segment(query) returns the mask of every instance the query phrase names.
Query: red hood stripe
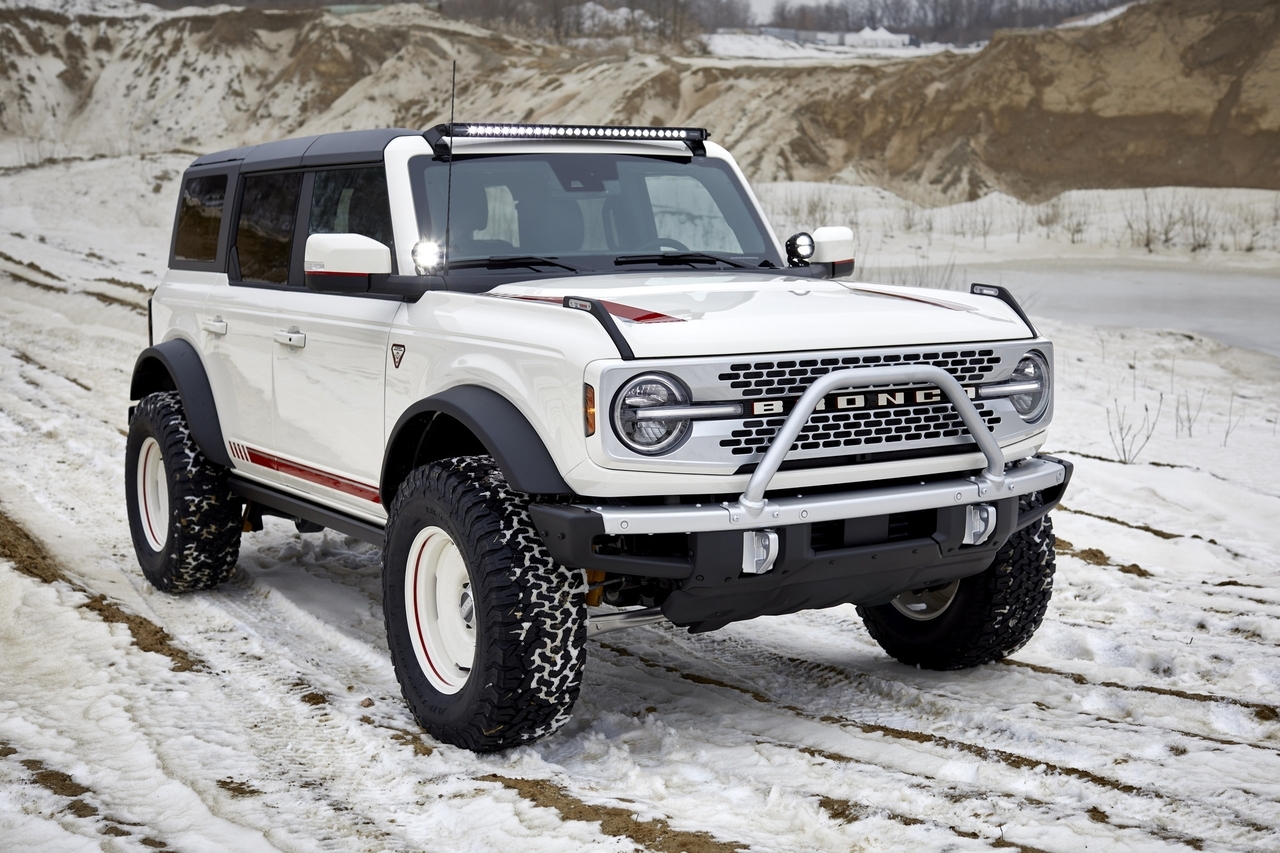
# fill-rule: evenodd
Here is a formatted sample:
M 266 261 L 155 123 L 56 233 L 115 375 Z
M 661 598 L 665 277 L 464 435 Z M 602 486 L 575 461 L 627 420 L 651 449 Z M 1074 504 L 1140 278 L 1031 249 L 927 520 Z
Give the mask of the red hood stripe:
M 611 315 L 633 322 L 643 323 L 686 322 L 683 318 L 676 317 L 659 312 L 646 310 L 607 300 L 598 300 Z M 563 303 L 563 297 L 558 297 L 531 295 L 500 295 L 504 298 L 510 298 L 559 305 Z
M 639 323 L 685 322 L 684 319 L 657 312 L 640 309 L 618 303 L 605 300 L 600 301 L 609 313 L 623 319 Z

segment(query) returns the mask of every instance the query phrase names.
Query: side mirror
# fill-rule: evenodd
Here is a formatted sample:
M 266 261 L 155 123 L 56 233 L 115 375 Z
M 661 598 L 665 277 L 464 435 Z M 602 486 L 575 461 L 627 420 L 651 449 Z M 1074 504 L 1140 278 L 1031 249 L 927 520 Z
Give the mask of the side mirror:
M 307 239 L 304 255 L 305 284 L 311 290 L 323 293 L 369 293 L 371 275 L 389 275 L 392 271 L 391 251 L 387 246 L 366 236 L 348 233 L 333 234 L 312 234 Z
M 810 263 L 830 266 L 830 277 L 835 278 L 849 275 L 853 272 L 855 249 L 854 238 L 851 228 L 843 226 L 830 226 L 816 229 L 813 233 L 814 248 Z

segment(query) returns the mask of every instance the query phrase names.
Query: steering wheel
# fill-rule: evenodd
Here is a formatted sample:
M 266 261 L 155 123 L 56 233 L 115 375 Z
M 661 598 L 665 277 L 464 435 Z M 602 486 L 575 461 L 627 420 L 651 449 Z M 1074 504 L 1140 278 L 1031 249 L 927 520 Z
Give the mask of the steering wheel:
M 678 251 L 686 252 L 690 249 L 684 244 L 671 238 L 663 237 L 647 241 L 643 244 L 637 247 L 638 250 L 649 250 L 662 251 L 664 247 L 673 248 Z

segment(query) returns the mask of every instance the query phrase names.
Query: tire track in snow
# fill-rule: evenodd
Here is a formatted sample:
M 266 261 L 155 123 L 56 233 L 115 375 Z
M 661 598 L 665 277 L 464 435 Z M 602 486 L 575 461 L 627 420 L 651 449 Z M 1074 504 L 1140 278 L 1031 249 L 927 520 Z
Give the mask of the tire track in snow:
M 704 716 L 721 737 L 773 748 L 788 756 L 801 755 L 836 768 L 847 768 L 847 780 L 831 772 L 805 774 L 794 761 L 786 766 L 786 784 L 821 805 L 822 799 L 851 803 L 852 799 L 835 797 L 836 790 L 847 786 L 865 799 L 860 806 L 873 816 L 884 817 L 909 827 L 933 827 L 963 838 L 981 838 L 994 847 L 1015 846 L 1013 842 L 992 836 L 992 831 L 1034 831 L 1052 825 L 1061 833 L 1080 814 L 1078 794 L 1058 784 L 1039 798 L 1020 793 L 1026 786 L 1021 776 L 1001 784 L 986 774 L 978 781 L 960 781 L 946 776 L 948 763 L 921 762 L 916 746 L 940 746 L 937 736 L 830 716 L 821 718 L 806 714 L 800 709 L 771 702 L 752 689 L 671 667 L 624 651 L 615 668 L 624 670 L 638 659 L 648 670 L 677 675 L 701 689 L 725 690 L 765 705 L 775 720 L 767 725 L 742 722 L 748 715 L 714 708 L 715 703 L 708 703 L 705 712 L 682 713 L 679 726 L 683 733 L 696 740 L 700 734 L 696 729 Z M 1157 838 L 1197 846 L 1206 843 L 1196 835 L 1148 823 L 1144 825 L 1110 823 L 1119 832 Z M 1147 793 L 1138 789 L 1114 791 L 1121 784 L 1104 779 L 1104 786 L 1119 798 L 1103 804 L 1123 814 L 1132 796 L 1142 797 Z M 1051 784 L 1053 777 L 1043 762 L 1017 755 L 1017 770 L 1046 768 L 1034 778 L 1039 782 Z M 834 731 L 849 735 L 857 731 L 846 752 L 811 745 L 815 742 L 829 742 Z M 1072 831 L 1071 839 L 1051 846 L 1073 852 L 1095 837 L 1086 831 Z M 929 799 L 907 815 L 893 792 L 912 790 L 914 799 Z M 979 817 L 995 803 L 999 814 L 1014 815 L 1002 827 L 983 822 Z M 992 751 L 966 743 L 989 766 Z M 644 690 L 642 696 L 656 702 L 662 687 Z M 620 672 L 609 677 L 626 684 L 630 679 Z M 669 705 L 679 704 L 679 693 L 666 697 Z M 780 740 L 769 731 L 775 728 L 785 732 Z M 879 742 L 882 735 L 896 740 L 887 745 Z M 848 753 L 855 750 L 869 757 L 858 759 Z M 969 818 L 967 829 L 954 823 Z M 805 723 L 797 730 L 797 717 Z M 722 731 L 728 724 L 739 728 Z M 1040 848 L 1017 845 L 1031 851 Z M 934 838 L 931 846 L 941 846 Z
M 53 818 L 70 832 L 90 838 L 101 835 L 117 838 L 137 837 L 137 831 L 142 825 L 102 813 L 100 807 L 110 810 L 104 803 L 104 798 L 91 788 L 76 781 L 70 774 L 48 767 L 41 759 L 19 759 L 19 763 L 28 773 L 28 783 L 44 789 L 58 799 L 59 807 L 54 811 Z M 153 849 L 168 849 L 169 845 L 151 835 L 141 835 L 140 843 Z M 0 761 L 19 754 L 19 750 L 0 740 Z
M 1218 703 L 1231 705 L 1252 710 L 1255 718 L 1262 722 L 1273 722 L 1280 719 L 1280 713 L 1274 705 L 1238 699 L 1233 697 L 1214 695 L 1148 685 L 1128 685 L 1111 681 L 1092 681 L 1080 674 L 1067 672 L 1044 666 L 1008 658 L 998 661 L 1003 665 L 1028 669 L 1037 673 L 1051 675 L 1069 680 L 1078 685 L 1145 693 L 1178 698 L 1194 702 L 1214 704 Z M 1242 744 L 1267 749 L 1276 749 L 1255 744 Z
M 46 583 L 62 583 L 89 598 L 79 606 L 97 614 L 105 622 L 125 625 L 129 630 L 135 644 L 140 650 L 159 654 L 169 658 L 173 671 L 184 672 L 200 668 L 201 662 L 173 642 L 168 632 L 150 620 L 129 611 L 100 593 L 94 594 L 77 582 L 67 577 L 62 567 L 49 553 L 45 547 L 5 513 L 0 504 L 0 559 L 8 559 L 18 572 Z
M 602 647 L 617 654 L 634 658 L 647 667 L 675 675 L 684 680 L 710 687 L 731 690 L 749 697 L 757 703 L 768 704 L 805 718 L 856 730 L 864 734 L 879 735 L 970 755 L 986 762 L 997 762 L 1013 770 L 1024 771 L 1043 768 L 1044 772 L 1078 780 L 1127 797 L 1138 797 L 1161 801 L 1171 808 L 1193 804 L 1181 795 L 1119 780 L 1075 766 L 936 734 L 853 718 L 837 713 L 822 713 L 773 700 L 756 688 L 740 686 L 687 669 L 688 656 L 677 644 L 667 644 L 668 660 L 679 660 L 680 667 L 658 661 L 622 647 L 601 643 Z M 1258 834 L 1269 836 L 1280 831 L 1276 826 L 1258 822 L 1228 804 L 1200 802 L 1199 806 L 1228 825 L 1243 826 Z M 705 652 L 698 659 L 723 659 L 723 655 Z M 1191 839 L 1196 837 L 1189 833 L 1182 833 Z M 725 644 L 717 644 L 722 652 Z M 648 628 L 650 634 L 659 633 Z
M 555 809 L 563 819 L 600 823 L 602 834 L 626 838 L 646 849 L 660 853 L 734 853 L 746 849 L 741 845 L 719 841 L 708 833 L 674 830 L 662 817 L 640 822 L 632 811 L 618 807 L 590 805 L 567 792 L 565 788 L 543 779 L 522 779 L 490 774 L 477 778 L 482 782 L 495 782 L 518 793 L 521 797 L 541 807 Z

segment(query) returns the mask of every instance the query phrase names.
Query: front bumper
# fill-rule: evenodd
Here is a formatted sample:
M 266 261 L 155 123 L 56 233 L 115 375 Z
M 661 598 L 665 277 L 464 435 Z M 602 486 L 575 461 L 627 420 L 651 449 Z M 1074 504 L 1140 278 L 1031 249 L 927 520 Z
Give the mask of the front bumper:
M 1002 493 L 983 492 L 976 478 L 947 480 L 916 486 L 889 487 L 776 501 L 780 517 L 765 528 L 776 535 L 776 553 L 768 571 L 756 575 L 744 571 L 744 523 L 719 506 L 704 508 L 718 513 L 716 528 L 688 531 L 686 555 L 660 557 L 608 552 L 599 545 L 617 539 L 606 532 L 605 516 L 591 507 L 536 504 L 529 511 L 552 556 L 562 564 L 620 575 L 678 580 L 680 588 L 668 596 L 661 609 L 669 621 L 699 631 L 713 630 L 733 621 L 846 604 L 883 604 L 904 591 L 946 583 L 985 571 L 1014 532 L 1035 522 L 1057 506 L 1071 478 L 1072 463 L 1042 455 L 1011 467 Z M 994 509 L 995 526 L 979 544 L 965 544 L 971 506 L 984 505 Z M 627 519 L 679 517 L 682 507 L 626 507 Z M 895 530 L 908 532 L 907 538 L 894 538 Z M 695 506 L 693 518 L 706 518 Z M 634 542 L 647 537 L 627 537 Z
M 661 607 L 671 622 L 709 631 L 731 621 L 846 603 L 879 604 L 905 591 L 948 582 L 983 571 L 1013 532 L 1036 521 L 1058 504 L 1072 474 L 1071 463 L 1042 454 L 1006 465 L 1002 453 L 958 383 L 943 371 L 933 367 L 897 367 L 835 372 L 809 386 L 739 498 L 734 501 L 690 505 L 532 504 L 530 514 L 553 558 L 566 565 L 624 575 L 681 581 Z M 766 490 L 802 425 L 830 387 L 900 381 L 933 381 L 948 397 L 968 425 L 988 465 L 976 475 L 812 495 L 766 498 Z M 648 536 L 665 536 L 668 554 L 645 556 Z M 636 544 L 630 552 L 617 542 Z

